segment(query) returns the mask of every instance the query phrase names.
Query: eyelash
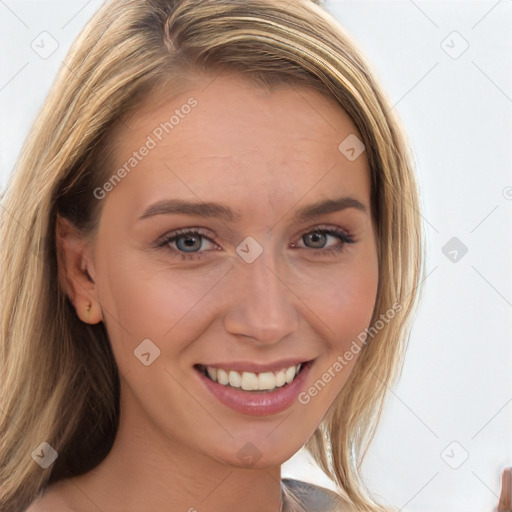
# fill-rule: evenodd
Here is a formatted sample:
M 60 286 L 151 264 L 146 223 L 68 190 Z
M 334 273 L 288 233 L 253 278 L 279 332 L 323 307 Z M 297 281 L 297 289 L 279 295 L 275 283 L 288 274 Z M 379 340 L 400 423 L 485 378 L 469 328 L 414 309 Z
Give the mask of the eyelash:
M 175 231 L 165 235 L 156 242 L 157 248 L 163 248 L 167 247 L 173 252 L 180 256 L 184 261 L 197 260 L 202 259 L 205 251 L 193 253 L 185 253 L 177 249 L 168 247 L 169 244 L 176 241 L 180 238 L 185 238 L 190 235 L 195 236 L 199 236 L 215 244 L 215 242 L 202 231 L 200 229 L 188 228 Z M 344 250 L 346 244 L 352 244 L 356 241 L 346 232 L 336 228 L 331 228 L 323 226 L 319 226 L 303 234 L 300 238 L 311 233 L 326 235 L 335 235 L 341 240 L 342 244 L 330 249 L 314 249 L 310 248 L 315 256 L 325 256 L 334 255 L 340 253 Z M 300 247 L 300 249 L 308 249 L 308 247 Z

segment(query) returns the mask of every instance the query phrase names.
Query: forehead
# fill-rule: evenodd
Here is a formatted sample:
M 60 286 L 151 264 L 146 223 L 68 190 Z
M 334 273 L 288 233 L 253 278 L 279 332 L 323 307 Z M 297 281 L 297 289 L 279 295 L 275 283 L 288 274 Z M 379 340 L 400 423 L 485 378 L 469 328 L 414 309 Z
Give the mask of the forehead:
M 257 86 L 238 75 L 221 75 L 213 78 L 206 76 L 177 94 L 159 94 L 147 100 L 118 131 L 114 140 L 114 172 L 123 166 L 129 171 L 114 192 L 130 195 L 134 205 L 175 196 L 244 204 L 248 207 L 264 203 L 273 207 L 284 206 L 283 200 L 296 201 L 302 196 L 337 197 L 345 193 L 369 197 L 369 170 L 364 152 L 355 160 L 348 159 L 339 146 L 348 138 L 362 139 L 347 113 L 332 99 L 311 88 L 297 85 L 280 84 L 270 89 Z

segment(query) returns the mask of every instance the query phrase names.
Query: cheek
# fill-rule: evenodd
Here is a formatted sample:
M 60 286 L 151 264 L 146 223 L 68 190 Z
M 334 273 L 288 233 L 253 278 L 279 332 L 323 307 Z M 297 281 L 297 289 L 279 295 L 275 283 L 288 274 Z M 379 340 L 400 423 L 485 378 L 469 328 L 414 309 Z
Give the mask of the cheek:
M 335 271 L 324 270 L 309 278 L 310 283 L 316 282 L 316 287 L 309 286 L 307 305 L 324 323 L 330 342 L 341 349 L 367 327 L 371 320 L 377 295 L 379 274 L 378 269 L 378 262 L 374 246 L 362 251 L 354 252 L 345 265 L 339 265 Z
M 367 327 L 371 319 L 374 307 L 377 292 L 378 278 L 377 273 L 370 269 L 358 271 L 351 271 L 349 275 L 345 276 L 336 283 L 331 283 L 326 298 L 325 310 L 331 324 L 332 330 L 343 339 L 354 335 L 354 329 L 359 331 Z
M 342 272 L 325 287 L 323 293 L 311 298 L 311 306 L 322 321 L 325 347 L 304 391 L 299 394 L 298 401 L 300 408 L 313 418 L 323 418 L 338 395 L 343 388 L 355 365 L 362 349 L 362 335 L 370 324 L 375 304 L 378 284 L 378 267 L 376 260 L 359 267 L 348 268 Z
M 163 266 L 143 264 L 128 257 L 117 254 L 108 261 L 115 261 L 115 265 L 109 264 L 100 269 L 97 276 L 100 300 L 104 313 L 105 322 L 118 363 L 125 368 L 138 367 L 138 362 L 134 357 L 134 351 L 143 340 L 150 339 L 161 350 L 177 352 L 186 347 L 198 326 L 198 315 L 205 317 L 204 297 L 210 289 L 214 292 L 215 284 L 222 276 L 220 272 L 190 271 L 171 271 Z M 183 335 L 184 329 L 189 335 Z

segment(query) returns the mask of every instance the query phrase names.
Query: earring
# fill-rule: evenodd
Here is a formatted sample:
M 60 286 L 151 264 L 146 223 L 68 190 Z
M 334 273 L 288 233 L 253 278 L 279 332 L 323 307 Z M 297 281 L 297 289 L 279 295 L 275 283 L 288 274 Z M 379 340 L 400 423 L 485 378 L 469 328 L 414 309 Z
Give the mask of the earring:
M 90 313 L 91 309 L 91 303 L 88 303 L 86 310 L 87 310 L 87 313 Z

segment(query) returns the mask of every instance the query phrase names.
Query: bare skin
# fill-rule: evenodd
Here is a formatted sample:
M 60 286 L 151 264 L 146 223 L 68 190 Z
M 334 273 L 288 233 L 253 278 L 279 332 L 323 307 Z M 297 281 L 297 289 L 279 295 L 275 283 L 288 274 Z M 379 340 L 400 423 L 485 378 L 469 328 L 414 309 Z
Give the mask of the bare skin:
M 149 102 L 128 121 L 130 129 L 122 128 L 115 139 L 115 172 L 141 147 L 157 126 L 194 96 L 198 104 L 105 197 L 97 236 L 91 244 L 81 239 L 65 221 L 58 221 L 59 242 L 65 255 L 63 272 L 66 289 L 83 323 L 105 322 L 121 377 L 121 421 L 113 448 L 105 460 L 90 473 L 52 485 L 29 512 L 64 511 L 140 512 L 144 511 L 277 512 L 280 507 L 280 468 L 313 434 L 346 381 L 359 354 L 355 354 L 306 405 L 297 400 L 285 411 L 256 417 L 233 410 L 222 403 L 205 387 L 194 365 L 233 362 L 256 362 L 266 364 L 293 358 L 313 362 L 302 389 L 307 391 L 348 349 L 370 322 L 377 292 L 378 266 L 375 230 L 370 213 L 370 177 L 365 153 L 350 162 L 337 147 L 351 133 L 361 138 L 349 117 L 340 107 L 314 90 L 283 85 L 266 92 L 235 75 L 221 75 L 215 79 L 209 76 L 188 91 L 165 102 Z M 186 214 L 161 214 L 139 219 L 150 205 L 167 198 L 222 203 L 240 215 L 237 221 Z M 356 199 L 361 204 L 297 221 L 292 217 L 303 206 L 341 197 Z M 161 354 L 146 367 L 133 352 L 147 338 L 159 348 Z M 249 264 L 235 250 L 250 235 L 264 251 Z M 188 235 L 156 248 L 162 236 L 187 228 L 201 230 L 185 252 Z M 256 448 L 258 457 L 249 467 L 241 454 L 249 442 Z M 320 228 L 341 230 L 342 234 L 316 234 Z
M 512 512 L 512 467 L 508 467 L 503 469 L 501 476 L 500 490 L 500 494 L 498 503 L 496 508 L 496 512 Z

